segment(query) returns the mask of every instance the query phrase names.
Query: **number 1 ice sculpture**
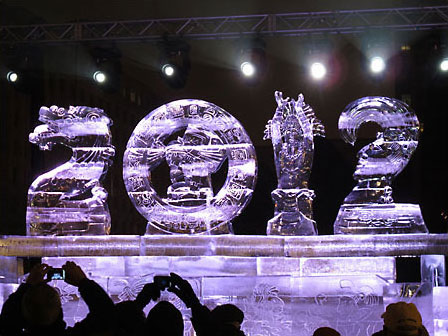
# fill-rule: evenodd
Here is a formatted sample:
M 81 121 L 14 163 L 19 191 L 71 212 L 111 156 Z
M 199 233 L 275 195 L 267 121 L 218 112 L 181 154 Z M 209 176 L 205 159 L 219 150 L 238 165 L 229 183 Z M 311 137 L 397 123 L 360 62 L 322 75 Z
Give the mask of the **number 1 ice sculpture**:
M 167 234 L 223 234 L 232 232 L 231 220 L 239 214 L 249 202 L 255 185 L 257 166 L 255 151 L 249 137 L 239 122 L 225 110 L 211 103 L 200 100 L 186 99 L 172 102 L 158 108 L 149 113 L 136 127 L 128 142 L 123 161 L 123 177 L 128 194 L 135 207 L 148 221 L 146 234 L 162 233 Z M 159 196 L 151 181 L 151 172 L 162 163 L 168 164 L 171 183 L 166 190 L 166 197 Z M 228 165 L 227 178 L 222 188 L 215 193 L 212 184 L 212 174 L 217 172 L 227 159 Z
M 340 209 L 334 225 L 334 234 L 341 234 L 428 233 L 418 204 L 393 203 L 391 181 L 403 170 L 409 161 L 418 144 L 419 123 L 416 115 L 406 104 L 396 99 L 384 97 L 364 97 L 349 104 L 342 113 L 339 119 L 339 129 L 344 140 L 353 145 L 356 140 L 357 131 L 362 124 L 368 122 L 374 122 L 380 125 L 382 129 L 377 135 L 377 139 L 364 147 L 358 152 L 359 160 L 354 175 L 357 184 L 352 191 L 345 199 Z
M 297 101 L 289 98 L 283 99 L 282 92 L 276 91 L 275 96 L 278 106 L 275 112 L 273 119 L 269 121 L 266 127 L 264 139 L 271 139 L 274 151 L 274 157 L 278 182 L 277 188 L 271 194 L 275 204 L 275 210 L 274 217 L 268 221 L 267 235 L 317 235 L 317 227 L 312 215 L 312 201 L 314 197 L 314 191 L 308 188 L 308 183 L 311 172 L 314 150 L 314 136 L 325 136 L 324 125 L 316 118 L 313 110 L 309 105 L 305 104 L 303 94 L 299 95 Z
M 106 201 L 108 194 L 101 184 L 112 161 L 115 150 L 111 143 L 111 135 L 109 127 L 112 123 L 103 110 L 84 106 L 71 106 L 68 110 L 61 107 L 51 106 L 50 108 L 42 107 L 39 112 L 39 119 L 43 124 L 36 127 L 29 137 L 29 141 L 39 146 L 40 150 L 51 150 L 53 145 L 61 144 L 72 149 L 73 154 L 69 161 L 38 177 L 29 188 L 28 195 L 26 221 L 28 235 L 95 235 L 108 234 L 110 230 L 110 215 Z

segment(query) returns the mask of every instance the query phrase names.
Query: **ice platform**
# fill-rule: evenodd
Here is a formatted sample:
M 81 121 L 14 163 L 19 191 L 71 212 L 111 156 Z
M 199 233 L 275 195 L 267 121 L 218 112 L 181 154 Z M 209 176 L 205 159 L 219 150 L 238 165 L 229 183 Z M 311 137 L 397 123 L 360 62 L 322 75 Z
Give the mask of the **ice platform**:
M 423 314 L 423 320 L 432 335 L 442 335 L 448 320 L 444 303 L 447 291 L 442 288 L 433 295 L 432 287 L 425 284 L 395 284 L 396 275 L 395 256 L 413 256 L 429 254 L 448 255 L 448 235 L 422 234 L 405 234 L 400 235 L 349 235 L 288 237 L 280 236 L 200 236 L 160 235 L 149 236 L 31 237 L 8 236 L 0 237 L 0 261 L 10 273 L 4 275 L 5 283 L 0 286 L 0 301 L 6 298 L 18 285 L 13 283 L 15 269 L 19 278 L 23 278 L 22 257 L 41 257 L 43 262 L 59 268 L 66 260 L 72 260 L 79 264 L 89 276 L 103 286 L 115 302 L 133 299 L 146 282 L 151 282 L 154 275 L 175 272 L 189 280 L 201 300 L 211 308 L 221 303 L 234 303 L 245 312 L 244 332 L 248 335 L 284 336 L 295 335 L 311 335 L 316 328 L 323 326 L 333 327 L 343 335 L 369 336 L 382 328 L 381 316 L 386 304 L 398 301 L 415 302 Z M 70 325 L 83 318 L 87 310 L 76 289 L 62 281 L 52 281 L 52 285 L 58 288 L 63 304 L 65 318 Z M 168 292 L 163 292 L 162 299 L 171 301 L 188 317 L 189 311 L 180 300 Z M 186 335 L 194 335 L 187 318 Z
M 252 257 L 264 256 L 275 257 L 335 257 L 398 256 L 415 256 L 429 254 L 448 255 L 448 234 L 392 234 L 388 235 L 339 235 L 317 236 L 263 236 L 213 235 L 202 236 L 194 235 L 159 235 L 137 236 L 114 235 L 108 236 L 38 236 L 34 237 L 20 236 L 0 236 L 0 256 L 31 257 L 41 257 L 58 256 L 62 257 L 81 256 L 219 256 Z

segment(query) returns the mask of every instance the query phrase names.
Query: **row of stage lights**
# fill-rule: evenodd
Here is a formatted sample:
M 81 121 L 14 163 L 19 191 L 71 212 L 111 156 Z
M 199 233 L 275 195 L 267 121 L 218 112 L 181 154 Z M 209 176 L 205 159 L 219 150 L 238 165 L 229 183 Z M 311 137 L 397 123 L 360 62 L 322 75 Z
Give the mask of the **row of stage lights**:
M 160 73 L 165 80 L 173 87 L 179 88 L 184 86 L 189 71 L 190 63 L 188 56 L 189 47 L 184 43 L 179 49 L 178 44 L 168 44 L 164 43 L 162 48 L 163 50 L 160 60 Z M 259 72 L 263 71 L 264 50 L 264 46 L 247 49 L 241 58 L 239 69 L 243 77 L 250 79 L 254 79 Z M 324 62 L 314 61 L 309 68 L 309 73 L 312 78 L 317 81 L 323 80 L 328 73 L 326 64 Z M 100 85 L 107 86 L 111 81 L 111 77 L 115 74 L 101 68 L 101 62 L 97 62 L 98 68 L 93 72 L 92 77 L 95 82 Z M 372 74 L 378 75 L 386 71 L 387 63 L 383 57 L 378 56 L 372 56 L 369 62 L 369 69 Z M 6 77 L 9 82 L 14 83 L 19 82 L 21 74 L 19 72 L 9 71 Z M 439 66 L 440 71 L 444 72 L 448 72 L 448 57 L 441 59 Z M 114 67 L 108 67 L 111 69 L 117 69 Z M 247 53 L 250 49 L 249 57 Z
M 327 68 L 324 63 L 319 62 L 315 62 L 310 65 L 309 73 L 312 78 L 316 80 L 323 80 L 327 73 Z M 380 74 L 386 70 L 386 62 L 381 56 L 376 56 L 371 59 L 369 69 L 373 74 Z M 244 77 L 251 78 L 257 74 L 257 69 L 256 65 L 249 61 L 245 61 L 241 63 L 240 68 L 241 73 Z M 175 76 L 177 71 L 180 71 L 174 65 L 168 63 L 161 65 L 161 73 L 167 78 L 171 78 Z M 94 81 L 100 84 L 104 83 L 107 79 L 107 75 L 101 71 L 96 71 L 93 75 Z M 439 67 L 441 72 L 448 72 L 448 58 L 441 60 Z M 18 75 L 14 73 L 15 77 Z
M 327 68 L 322 62 L 314 62 L 310 67 L 310 73 L 311 77 L 317 80 L 322 80 L 327 75 Z M 386 68 L 386 61 L 381 57 L 377 56 L 372 58 L 370 62 L 370 71 L 375 74 L 382 73 Z M 248 61 L 246 61 L 240 64 L 240 70 L 243 76 L 247 77 L 251 77 L 255 75 L 257 70 L 255 65 Z M 174 65 L 168 63 L 161 66 L 161 73 L 168 78 L 173 77 L 177 71 Z M 102 71 L 98 70 L 93 73 L 92 79 L 97 83 L 102 84 L 107 81 L 107 74 Z M 19 78 L 19 73 L 10 70 L 7 75 L 7 80 L 12 83 L 16 83 Z M 442 60 L 440 63 L 440 69 L 443 73 L 448 71 L 448 58 Z

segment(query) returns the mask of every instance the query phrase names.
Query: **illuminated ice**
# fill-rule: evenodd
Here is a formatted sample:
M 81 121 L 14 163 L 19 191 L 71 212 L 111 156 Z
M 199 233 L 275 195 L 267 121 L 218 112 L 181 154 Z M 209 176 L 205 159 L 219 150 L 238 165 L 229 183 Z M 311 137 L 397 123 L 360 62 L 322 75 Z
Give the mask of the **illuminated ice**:
M 202 303 L 213 309 L 217 304 L 232 303 L 244 311 L 245 317 L 242 327 L 246 335 L 264 335 L 268 336 L 291 335 L 311 335 L 316 328 L 326 325 L 336 328 L 343 335 L 355 335 L 370 336 L 369 331 L 381 329 L 381 322 L 383 285 L 394 282 L 395 272 L 395 261 L 394 257 L 338 258 L 329 257 L 321 258 L 293 258 L 206 256 L 147 256 L 143 257 L 69 257 L 80 266 L 90 278 L 98 282 L 107 292 L 114 302 L 134 299 L 145 283 L 152 281 L 154 275 L 164 275 L 175 272 L 188 280 Z M 87 310 L 75 288 L 62 281 L 54 281 L 49 284 L 56 287 L 61 294 L 65 320 L 70 324 L 81 319 L 87 314 Z M 186 320 L 192 314 L 174 294 L 163 290 L 161 299 L 170 301 L 181 310 Z M 47 257 L 41 261 L 54 267 L 61 267 L 68 258 Z M 155 304 L 151 303 L 147 306 L 146 311 Z M 185 332 L 186 336 L 193 333 Z
M 40 175 L 32 184 L 28 192 L 27 212 L 26 219 L 28 235 L 93 235 L 108 234 L 110 230 L 110 215 L 106 201 L 109 194 L 101 184 L 116 152 L 111 142 L 110 126 L 112 122 L 101 109 L 82 106 L 71 107 L 67 110 L 61 107 L 41 107 L 39 114 L 39 119 L 43 124 L 36 127 L 29 137 L 29 141 L 39 146 L 40 150 L 51 150 L 53 145 L 60 144 L 72 149 L 73 154 L 69 161 L 44 174 Z
M 148 220 L 147 234 L 158 233 L 184 233 L 191 234 L 202 233 L 215 234 L 232 232 L 231 220 L 239 214 L 250 200 L 256 180 L 257 166 L 255 151 L 250 139 L 241 124 L 225 110 L 211 103 L 200 100 L 187 99 L 172 102 L 155 109 L 144 118 L 136 127 L 128 142 L 123 161 L 123 175 L 128 194 L 137 210 Z M 171 184 L 167 188 L 166 197 L 160 197 L 151 182 L 151 172 L 164 161 L 168 165 Z M 226 160 L 228 164 L 227 178 L 221 190 L 213 192 L 212 175 L 220 170 Z M 179 134 L 176 139 L 172 139 L 175 134 Z
M 384 97 L 364 97 L 349 104 L 342 113 L 339 119 L 339 129 L 344 140 L 353 145 L 356 140 L 357 131 L 362 124 L 368 122 L 374 122 L 380 125 L 382 129 L 378 133 L 375 141 L 363 147 L 358 153 L 359 160 L 354 175 L 357 184 L 352 191 L 345 199 L 334 225 L 334 234 L 399 233 L 428 233 L 422 217 L 419 205 L 411 204 L 393 203 L 391 181 L 404 169 L 418 145 L 419 123 L 416 115 L 406 104 L 396 99 Z
M 315 193 L 307 187 L 311 171 L 314 151 L 314 136 L 324 136 L 325 132 L 322 124 L 316 117 L 313 110 L 309 105 L 305 104 L 303 94 L 299 95 L 297 101 L 289 98 L 283 99 L 282 92 L 276 91 L 275 96 L 278 106 L 275 112 L 273 119 L 269 121 L 266 127 L 264 139 L 271 139 L 274 150 L 274 157 L 278 182 L 277 188 L 271 193 L 275 206 L 274 217 L 268 222 L 267 235 L 317 235 L 316 225 L 312 215 L 312 201 Z

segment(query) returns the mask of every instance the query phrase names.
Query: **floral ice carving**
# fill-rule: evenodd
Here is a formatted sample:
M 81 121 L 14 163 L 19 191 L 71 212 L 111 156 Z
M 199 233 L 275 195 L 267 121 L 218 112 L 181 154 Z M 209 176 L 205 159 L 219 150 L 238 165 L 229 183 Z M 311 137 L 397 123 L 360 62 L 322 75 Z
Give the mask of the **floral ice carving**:
M 106 201 L 109 195 L 101 183 L 111 165 L 115 152 L 114 147 L 111 143 L 111 135 L 109 127 L 113 124 L 102 109 L 83 106 L 72 106 L 68 109 L 56 106 L 44 107 L 39 110 L 39 119 L 43 124 L 36 127 L 29 137 L 30 142 L 39 146 L 40 150 L 51 150 L 53 145 L 60 144 L 72 149 L 72 156 L 69 161 L 44 174 L 40 175 L 31 185 L 28 192 L 27 213 L 26 219 L 28 235 L 95 235 L 108 234 L 110 230 L 110 215 Z
M 267 235 L 317 235 L 316 225 L 312 215 L 312 201 L 314 197 L 314 191 L 307 188 L 312 166 L 314 150 L 314 136 L 325 136 L 324 126 L 316 117 L 311 106 L 305 104 L 303 95 L 299 94 L 297 101 L 289 98 L 283 98 L 282 92 L 276 91 L 275 98 L 278 106 L 273 117 L 266 126 L 264 139 L 271 139 L 274 150 L 274 157 L 278 182 L 277 188 L 272 193 L 272 198 L 275 203 L 275 213 L 273 218 L 268 222 Z

